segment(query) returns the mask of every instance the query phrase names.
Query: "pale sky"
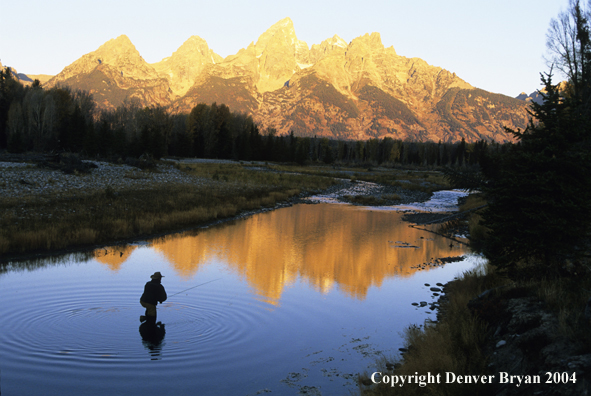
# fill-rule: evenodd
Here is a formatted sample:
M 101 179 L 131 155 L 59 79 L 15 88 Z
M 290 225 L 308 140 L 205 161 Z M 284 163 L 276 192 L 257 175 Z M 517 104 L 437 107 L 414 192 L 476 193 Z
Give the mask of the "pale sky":
M 477 88 L 514 97 L 523 91 L 530 93 L 540 88 L 539 73 L 549 71 L 544 61 L 546 36 L 550 20 L 567 7 L 568 0 L 367 0 L 347 1 L 304 0 L 289 2 L 270 0 L 231 1 L 225 0 L 192 1 L 180 0 L 155 1 L 105 0 L 93 1 L 79 0 L 3 0 L 0 9 L 0 63 L 27 74 L 55 74 L 85 54 L 94 51 L 105 42 L 122 34 L 127 35 L 147 62 L 154 63 L 172 54 L 189 36 L 196 35 L 206 40 L 210 48 L 223 57 L 234 54 L 254 41 L 273 24 L 287 16 L 293 20 L 297 37 L 311 46 L 337 34 L 348 42 L 366 33 L 379 32 L 386 47 L 392 46 L 400 56 L 421 58 L 431 65 L 447 69 Z

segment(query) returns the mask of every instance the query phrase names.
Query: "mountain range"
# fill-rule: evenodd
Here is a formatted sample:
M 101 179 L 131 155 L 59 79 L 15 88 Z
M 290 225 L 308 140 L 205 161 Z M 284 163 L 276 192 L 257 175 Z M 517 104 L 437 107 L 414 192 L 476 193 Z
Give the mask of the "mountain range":
M 45 87 L 68 86 L 89 91 L 100 108 L 113 109 L 132 97 L 145 106 L 167 106 L 174 112 L 188 112 L 199 103 L 225 103 L 231 110 L 252 115 L 255 121 L 264 128 L 274 128 L 279 135 L 293 131 L 296 136 L 321 136 L 344 139 L 392 138 L 426 141 L 457 141 L 463 138 L 469 142 L 483 139 L 503 142 L 512 140 L 503 128 L 525 128 L 528 119 L 527 102 L 473 87 L 454 73 L 431 65 L 419 58 L 408 58 L 398 55 L 393 47 L 384 48 L 379 33 L 364 34 L 348 43 L 337 35 L 311 46 L 297 38 L 291 19 L 285 18 L 272 26 L 253 42 L 233 55 L 223 58 L 214 52 L 202 38 L 193 35 L 169 57 L 152 64 L 147 63 L 126 35 L 110 40 L 96 50 L 81 57 L 45 83 Z

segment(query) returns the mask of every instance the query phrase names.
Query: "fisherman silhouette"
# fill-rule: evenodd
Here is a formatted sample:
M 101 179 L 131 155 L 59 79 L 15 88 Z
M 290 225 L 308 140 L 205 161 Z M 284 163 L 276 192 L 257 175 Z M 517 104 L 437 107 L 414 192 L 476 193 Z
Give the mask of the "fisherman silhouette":
M 149 350 L 153 360 L 159 360 L 160 353 L 162 349 L 162 342 L 164 338 L 165 334 L 165 325 L 160 322 L 155 323 L 150 320 L 146 320 L 140 325 L 139 330 L 140 334 L 142 338 L 142 343 L 145 348 Z
M 152 324 L 156 324 L 156 319 L 157 315 L 156 306 L 158 302 L 162 303 L 168 298 L 165 290 L 161 283 L 162 276 L 160 272 L 156 272 L 151 276 L 151 280 L 145 284 L 144 291 L 140 299 L 140 303 L 145 309 L 146 307 L 145 315 L 140 316 L 140 322 L 148 321 Z

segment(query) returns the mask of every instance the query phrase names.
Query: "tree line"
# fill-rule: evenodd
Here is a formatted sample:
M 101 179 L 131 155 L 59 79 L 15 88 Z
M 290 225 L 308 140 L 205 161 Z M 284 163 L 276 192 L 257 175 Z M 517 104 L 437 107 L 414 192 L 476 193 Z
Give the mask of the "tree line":
M 322 137 L 297 137 L 292 133 L 280 137 L 273 128 L 262 129 L 246 114 L 233 112 L 224 104 L 197 104 L 189 114 L 171 114 L 165 107 L 142 107 L 135 101 L 129 100 L 114 110 L 99 110 L 88 92 L 65 87 L 43 88 L 38 81 L 25 88 L 12 74 L 9 68 L 0 71 L 0 149 L 13 153 L 34 152 L 68 152 L 79 153 L 91 158 L 136 157 L 147 155 L 157 159 L 168 156 L 228 159 L 251 161 L 272 161 L 305 164 L 310 162 L 368 164 L 392 164 L 426 166 L 468 166 L 478 164 L 485 152 L 504 150 L 505 146 L 484 141 L 474 143 L 458 142 L 453 143 L 415 142 L 387 138 L 363 141 L 335 140 Z

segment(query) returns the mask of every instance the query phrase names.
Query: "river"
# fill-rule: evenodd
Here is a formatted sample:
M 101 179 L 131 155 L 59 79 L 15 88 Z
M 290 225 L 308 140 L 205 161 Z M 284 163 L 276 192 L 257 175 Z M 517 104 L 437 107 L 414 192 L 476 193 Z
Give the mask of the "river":
M 417 306 L 412 303 L 437 301 L 430 288 L 448 281 L 481 261 L 464 246 L 423 230 L 413 228 L 401 220 L 402 213 L 391 208 L 370 208 L 347 205 L 322 203 L 313 205 L 299 204 L 204 229 L 171 235 L 131 245 L 106 247 L 90 253 L 78 253 L 26 263 L 4 263 L 0 276 L 2 330 L 0 334 L 0 390 L 4 396 L 53 395 L 253 395 L 269 393 L 284 395 L 309 394 L 315 395 L 346 394 L 356 389 L 356 373 L 373 371 L 379 358 L 394 359 L 403 345 L 402 331 L 411 324 L 420 324 L 436 316 L 429 306 Z M 157 329 L 140 324 L 139 317 L 144 311 L 138 302 L 144 285 L 155 271 L 161 271 L 169 299 L 158 307 Z M 465 260 L 440 266 L 429 266 L 437 257 L 465 256 Z

